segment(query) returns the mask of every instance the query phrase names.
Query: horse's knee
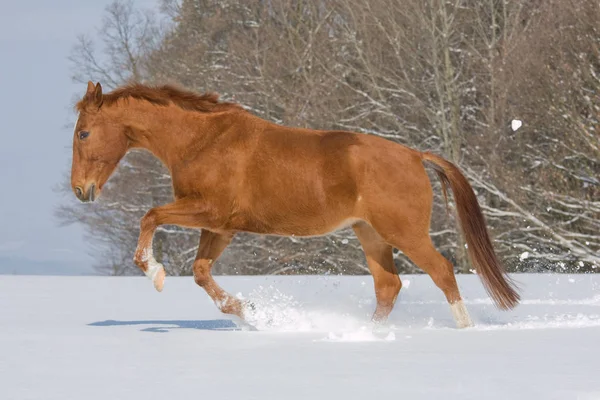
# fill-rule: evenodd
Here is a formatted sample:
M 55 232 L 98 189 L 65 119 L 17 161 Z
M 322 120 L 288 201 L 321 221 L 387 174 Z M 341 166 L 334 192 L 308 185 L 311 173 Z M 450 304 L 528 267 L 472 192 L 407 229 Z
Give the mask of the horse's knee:
M 151 229 L 157 226 L 157 212 L 154 208 L 152 209 L 151 209 L 144 215 L 140 221 L 140 226 L 141 230 L 150 229 Z
M 212 260 L 206 259 L 201 259 L 194 262 L 193 269 L 194 279 L 197 284 L 202 287 L 206 286 L 210 278 L 210 272 L 212 264 Z

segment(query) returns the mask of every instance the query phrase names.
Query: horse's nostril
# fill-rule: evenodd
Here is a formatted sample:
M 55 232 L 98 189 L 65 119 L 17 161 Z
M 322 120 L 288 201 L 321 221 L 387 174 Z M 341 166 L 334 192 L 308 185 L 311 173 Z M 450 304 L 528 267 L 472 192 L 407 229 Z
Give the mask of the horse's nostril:
M 82 199 L 83 195 L 83 190 L 79 187 L 75 187 L 75 193 L 77 198 Z

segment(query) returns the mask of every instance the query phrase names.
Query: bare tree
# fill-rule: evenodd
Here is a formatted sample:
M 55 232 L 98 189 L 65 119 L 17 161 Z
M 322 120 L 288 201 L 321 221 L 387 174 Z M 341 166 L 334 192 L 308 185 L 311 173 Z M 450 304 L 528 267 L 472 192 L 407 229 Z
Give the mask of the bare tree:
M 555 268 L 572 271 L 593 269 L 600 266 L 598 233 L 600 186 L 598 178 L 600 156 L 598 138 L 599 82 L 597 77 L 600 70 L 598 43 L 600 35 L 595 22 L 600 15 L 600 5 L 593 1 L 552 1 L 536 7 L 530 4 L 530 19 L 523 21 L 522 14 L 514 24 L 525 33 L 521 39 L 503 46 L 504 59 L 502 66 L 511 76 L 504 81 L 504 94 L 500 98 L 503 107 L 494 107 L 504 115 L 492 148 L 488 145 L 485 154 L 497 154 L 493 157 L 480 157 L 479 164 L 487 166 L 488 179 L 478 179 L 480 189 L 496 198 L 496 206 L 487 211 L 502 234 L 498 235 L 507 253 L 519 250 L 536 269 Z M 523 128 L 513 133 L 508 128 L 511 115 L 524 121 Z
M 69 58 L 73 67 L 73 81 L 84 83 L 91 80 L 101 81 L 105 87 L 113 88 L 127 81 L 143 81 L 146 77 L 145 57 L 152 50 L 160 39 L 160 29 L 153 12 L 149 11 L 141 11 L 135 8 L 132 0 L 116 0 L 106 7 L 102 24 L 97 33 L 103 43 L 99 55 L 96 49 L 96 43 L 88 36 L 80 34 Z

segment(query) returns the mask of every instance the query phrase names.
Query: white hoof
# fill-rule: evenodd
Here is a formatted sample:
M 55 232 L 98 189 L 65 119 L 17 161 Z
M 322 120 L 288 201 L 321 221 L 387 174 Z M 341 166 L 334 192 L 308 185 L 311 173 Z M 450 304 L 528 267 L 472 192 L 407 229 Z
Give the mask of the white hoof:
M 163 265 L 159 263 L 152 257 L 148 260 L 147 269 L 145 272 L 146 276 L 153 281 L 154 286 L 156 290 L 160 292 L 163 290 L 165 277 L 166 275 Z
M 162 265 L 160 269 L 157 273 L 154 279 L 153 278 L 153 283 L 155 288 L 158 292 L 162 292 L 166 275 L 164 268 Z
M 474 326 L 469 314 L 462 300 L 450 305 L 452 313 L 458 328 L 460 329 Z

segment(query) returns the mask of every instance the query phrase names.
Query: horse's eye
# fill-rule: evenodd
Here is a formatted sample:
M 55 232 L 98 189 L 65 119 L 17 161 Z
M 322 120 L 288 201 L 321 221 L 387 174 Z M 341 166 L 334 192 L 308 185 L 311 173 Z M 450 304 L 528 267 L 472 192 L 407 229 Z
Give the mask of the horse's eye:
M 87 131 L 83 131 L 79 132 L 79 139 L 82 140 L 83 140 L 89 136 L 89 132 Z

